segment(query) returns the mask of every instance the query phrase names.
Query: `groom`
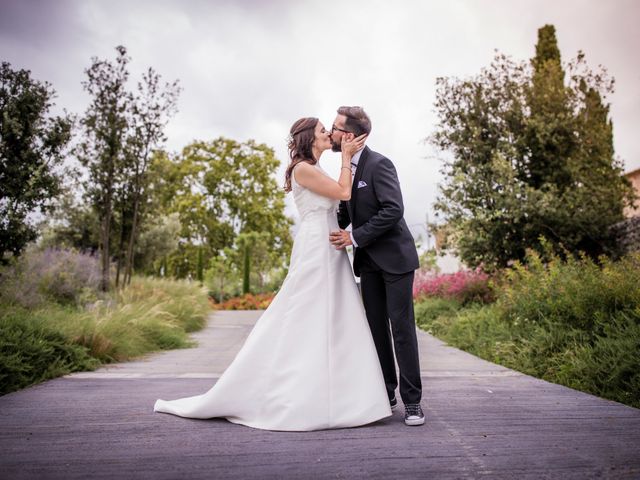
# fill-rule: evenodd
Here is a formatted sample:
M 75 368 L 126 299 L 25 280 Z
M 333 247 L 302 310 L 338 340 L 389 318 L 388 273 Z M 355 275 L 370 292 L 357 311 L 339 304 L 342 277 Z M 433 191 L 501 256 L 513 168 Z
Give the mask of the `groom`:
M 396 407 L 395 389 L 398 385 L 393 352 L 394 347 L 400 375 L 400 394 L 405 406 L 405 424 L 410 425 L 424 425 L 424 416 L 420 404 L 422 391 L 412 294 L 414 271 L 420 266 L 413 238 L 403 217 L 404 210 L 401 191 L 394 165 L 389 159 L 365 146 L 351 159 L 353 180 L 351 200 L 339 202 L 338 223 L 342 230 L 330 233 L 330 241 L 336 248 L 341 249 L 349 245 L 354 245 L 353 267 L 355 275 L 361 277 L 361 290 L 366 314 L 377 351 L 392 409 Z M 339 151 L 343 135 L 349 138 L 371 133 L 371 120 L 361 107 L 343 107 L 339 108 L 331 130 L 332 151 Z M 344 230 L 350 223 L 352 227 L 351 233 Z

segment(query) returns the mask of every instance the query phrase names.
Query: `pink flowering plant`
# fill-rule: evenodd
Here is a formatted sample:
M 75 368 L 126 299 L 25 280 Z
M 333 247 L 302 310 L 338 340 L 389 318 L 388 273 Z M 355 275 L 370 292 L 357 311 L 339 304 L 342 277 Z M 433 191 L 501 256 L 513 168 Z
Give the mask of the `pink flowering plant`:
M 488 274 L 478 269 L 475 270 L 462 270 L 455 273 L 447 274 L 438 274 L 431 271 L 420 271 L 416 272 L 413 288 L 413 295 L 414 299 L 419 300 L 425 297 L 440 298 L 458 301 L 462 305 L 474 302 L 483 303 L 492 303 L 495 299 L 494 292 L 491 280 Z

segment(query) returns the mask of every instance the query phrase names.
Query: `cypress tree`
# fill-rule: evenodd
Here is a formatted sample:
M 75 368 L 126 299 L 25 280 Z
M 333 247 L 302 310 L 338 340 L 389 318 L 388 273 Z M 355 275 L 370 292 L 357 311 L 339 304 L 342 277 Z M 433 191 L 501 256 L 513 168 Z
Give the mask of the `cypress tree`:
M 445 214 L 458 254 L 468 266 L 490 269 L 506 267 L 514 260 L 523 260 L 527 249 L 535 249 L 544 256 L 550 246 L 556 254 L 584 252 L 594 259 L 603 254 L 617 254 L 610 226 L 621 220 L 623 208 L 633 200 L 633 191 L 624 177 L 622 161 L 614 157 L 612 124 L 606 99 L 613 90 L 613 84 L 603 68 L 595 72 L 587 66 L 582 53 L 566 65 L 566 80 L 553 25 L 547 25 L 539 29 L 535 55 L 528 65 L 513 62 L 499 54 L 490 67 L 471 79 L 439 78 L 436 104 L 441 122 L 431 139 L 436 146 L 453 154 L 443 169 L 445 180 L 440 186 L 441 194 L 435 206 L 437 212 Z
M 243 294 L 247 294 L 250 293 L 250 280 L 251 258 L 251 247 L 248 242 L 246 243 L 243 250 Z
M 530 112 L 527 128 L 526 140 L 529 150 L 528 175 L 523 180 L 535 189 L 539 189 L 546 185 L 551 188 L 555 187 L 561 192 L 569 187 L 571 180 L 566 161 L 576 146 L 573 130 L 573 115 L 564 81 L 565 73 L 562 67 L 560 53 L 557 43 L 554 25 L 546 25 L 538 30 L 538 41 L 535 48 L 536 54 L 531 60 L 533 70 L 532 79 L 527 101 Z

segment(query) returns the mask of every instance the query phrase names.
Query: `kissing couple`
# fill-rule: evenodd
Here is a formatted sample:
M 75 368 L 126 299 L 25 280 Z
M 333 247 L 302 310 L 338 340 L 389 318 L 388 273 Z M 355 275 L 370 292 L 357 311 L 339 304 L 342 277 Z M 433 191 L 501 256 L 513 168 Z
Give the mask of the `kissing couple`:
M 420 402 L 422 390 L 412 293 L 414 273 L 419 264 L 415 243 L 403 217 L 404 207 L 395 167 L 389 159 L 364 145 L 371 131 L 371 121 L 362 107 L 339 107 L 331 129 L 327 130 L 317 118 L 302 118 L 291 126 L 288 147 L 290 159 L 285 175 L 285 190 L 292 193 L 300 218 L 299 228 L 294 240 L 288 273 L 278 293 L 259 319 L 232 363 L 210 390 L 203 394 L 171 401 L 157 400 L 153 410 L 191 418 L 223 417 L 231 422 L 261 429 L 281 431 L 306 431 L 360 426 L 388 417 L 399 404 L 395 394 L 397 386 L 405 408 L 404 423 L 413 426 L 425 424 Z M 336 181 L 322 169 L 319 162 L 323 152 L 330 149 L 341 154 L 340 177 Z M 346 251 L 346 246 L 353 246 L 353 272 Z M 361 295 L 354 280 L 354 273 L 361 278 Z M 399 371 L 399 380 L 395 369 L 394 348 Z

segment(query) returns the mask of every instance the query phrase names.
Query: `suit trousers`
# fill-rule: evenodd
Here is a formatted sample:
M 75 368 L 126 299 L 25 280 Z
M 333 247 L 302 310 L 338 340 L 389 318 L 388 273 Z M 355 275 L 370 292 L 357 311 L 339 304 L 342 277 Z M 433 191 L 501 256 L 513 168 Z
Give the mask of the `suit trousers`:
M 405 404 L 416 404 L 421 402 L 422 387 L 412 293 L 414 275 L 413 271 L 402 274 L 393 274 L 382 270 L 363 249 L 358 253 L 359 259 L 362 297 L 367 317 L 381 366 L 389 399 L 393 398 L 398 384 L 394 359 L 394 348 L 400 376 L 400 396 Z

